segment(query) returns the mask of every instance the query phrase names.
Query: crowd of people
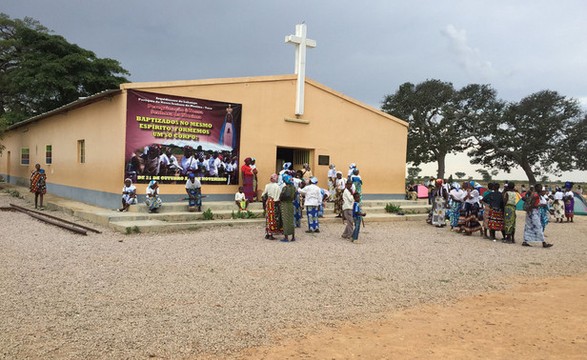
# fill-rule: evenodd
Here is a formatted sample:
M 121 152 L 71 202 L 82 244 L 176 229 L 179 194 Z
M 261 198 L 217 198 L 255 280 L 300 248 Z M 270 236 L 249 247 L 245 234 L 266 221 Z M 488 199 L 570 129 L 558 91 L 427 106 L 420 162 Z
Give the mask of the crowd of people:
M 189 174 L 193 174 L 199 178 L 226 178 L 225 184 L 238 184 L 238 160 L 236 155 L 231 151 L 219 151 L 203 150 L 201 145 L 194 149 L 190 146 L 185 146 L 180 150 L 184 153 L 175 155 L 173 151 L 173 147 L 156 144 L 152 144 L 141 149 L 137 149 L 127 163 L 126 176 L 136 183 L 141 178 L 146 178 L 150 181 L 154 176 L 163 177 L 170 177 L 170 180 L 160 180 L 161 182 L 172 183 L 177 183 L 171 178 L 181 176 L 185 179 Z
M 329 165 L 328 180 L 328 189 L 320 188 L 318 184 L 318 179 L 314 176 L 308 164 L 303 164 L 302 168 L 298 170 L 293 169 L 291 163 L 287 162 L 279 173 L 272 174 L 269 182 L 265 187 L 261 197 L 264 205 L 266 219 L 265 238 L 271 240 L 276 240 L 275 235 L 284 235 L 283 242 L 295 241 L 295 228 L 300 228 L 304 209 L 306 212 L 308 228 L 306 233 L 320 233 L 320 219 L 324 214 L 325 203 L 329 201 L 334 202 L 336 216 L 343 219 L 346 225 L 341 237 L 354 241 L 358 240 L 362 219 L 366 215 L 361 208 L 362 179 L 355 164 L 350 165 L 347 177 L 343 177 L 342 172 L 337 171 L 334 164 Z
M 442 179 L 436 179 L 429 195 L 429 200 L 432 206 L 427 222 L 438 227 L 450 226 L 451 231 L 471 235 L 477 232 L 484 237 L 497 242 L 496 233 L 502 233 L 502 242 L 512 244 L 516 243 L 515 231 L 516 227 L 516 208 L 519 200 L 523 201 L 523 208 L 526 214 L 522 246 L 531 246 L 531 243 L 541 243 L 543 247 L 547 248 L 553 245 L 545 241 L 544 231 L 552 216 L 558 222 L 573 222 L 574 212 L 574 194 L 572 190 L 573 186 L 572 182 L 566 182 L 564 188 L 556 187 L 552 190 L 537 183 L 526 191 L 525 186 L 521 193 L 517 190 L 514 182 L 506 182 L 502 189 L 499 183 L 495 182 L 489 183 L 484 194 L 480 193 L 481 186 L 473 181 L 467 181 L 460 184 L 456 182 L 447 185 Z
M 234 200 L 239 212 L 247 210 L 250 202 L 261 200 L 266 218 L 265 239 L 276 240 L 275 235 L 284 235 L 283 241 L 295 241 L 295 228 L 300 228 L 305 209 L 308 226 L 307 233 L 320 233 L 319 218 L 323 217 L 326 202 L 334 202 L 334 211 L 346 226 L 341 236 L 346 239 L 358 240 L 362 219 L 366 215 L 361 208 L 363 182 L 356 164 L 350 164 L 346 177 L 331 163 L 328 174 L 328 189 L 318 187 L 318 178 L 314 176 L 308 163 L 303 164 L 301 169 L 295 170 L 290 162 L 286 162 L 279 174 L 273 174 L 261 195 L 261 199 L 257 199 L 257 171 L 254 159 L 247 157 L 241 168 L 243 181 L 236 194 Z M 185 186 L 189 211 L 201 211 L 202 201 L 201 183 L 194 172 L 188 172 Z M 163 204 L 159 191 L 159 181 L 151 180 L 146 189 L 145 203 L 150 213 L 156 213 Z M 116 210 L 122 212 L 128 211 L 129 207 L 137 203 L 137 193 L 131 177 L 125 179 L 121 197 L 122 207 Z

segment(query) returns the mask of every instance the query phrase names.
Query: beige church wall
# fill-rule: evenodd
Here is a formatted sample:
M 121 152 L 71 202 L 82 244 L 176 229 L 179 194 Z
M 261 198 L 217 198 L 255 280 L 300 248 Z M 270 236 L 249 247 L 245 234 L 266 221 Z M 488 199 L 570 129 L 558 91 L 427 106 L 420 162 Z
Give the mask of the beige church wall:
M 311 166 L 322 187 L 326 188 L 328 166 L 318 166 L 318 155 L 329 155 L 331 161 L 346 176 L 350 162 L 358 164 L 364 182 L 363 192 L 367 194 L 403 194 L 407 135 L 407 123 L 360 103 L 310 80 L 306 82 L 305 114 L 297 119 L 294 113 L 296 77 L 292 75 L 231 79 L 221 81 L 193 81 L 166 83 L 140 83 L 126 84 L 122 87 L 143 91 L 243 104 L 240 150 L 240 166 L 244 157 L 253 157 L 257 160 L 259 188 L 262 189 L 275 169 L 277 147 L 296 148 L 312 150 Z M 203 194 L 233 194 L 237 187 L 224 185 L 203 185 Z M 180 193 L 184 191 L 180 186 L 165 185 L 167 193 Z
M 68 194 L 84 189 L 100 192 L 119 192 L 124 171 L 125 95 L 119 95 L 112 97 L 107 97 L 83 107 L 68 110 L 18 127 L 7 132 L 3 144 L 7 145 L 2 157 L 6 157 L 10 150 L 10 169 L 6 168 L 6 158 L 1 161 L 0 173 L 8 174 L 12 177 L 20 178 L 20 182 L 27 181 L 35 164 L 39 163 L 45 169 L 49 188 L 59 189 Z M 28 147 L 30 151 L 30 162 L 28 166 L 20 165 L 20 151 L 21 147 Z M 79 163 L 78 140 L 85 140 L 85 163 Z M 52 164 L 46 164 L 45 153 L 46 145 L 52 145 Z

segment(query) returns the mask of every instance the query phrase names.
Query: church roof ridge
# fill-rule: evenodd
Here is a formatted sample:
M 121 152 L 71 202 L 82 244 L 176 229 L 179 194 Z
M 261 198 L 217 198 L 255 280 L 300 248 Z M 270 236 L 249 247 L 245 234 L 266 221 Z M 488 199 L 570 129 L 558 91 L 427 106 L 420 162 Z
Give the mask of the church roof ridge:
M 171 87 L 194 86 L 201 85 L 230 84 L 252 82 L 266 82 L 270 81 L 293 80 L 297 78 L 295 74 L 288 74 L 284 75 L 254 76 L 244 77 L 218 78 L 187 80 L 164 81 L 154 82 L 139 82 L 125 83 L 120 85 L 121 90 L 154 88 Z

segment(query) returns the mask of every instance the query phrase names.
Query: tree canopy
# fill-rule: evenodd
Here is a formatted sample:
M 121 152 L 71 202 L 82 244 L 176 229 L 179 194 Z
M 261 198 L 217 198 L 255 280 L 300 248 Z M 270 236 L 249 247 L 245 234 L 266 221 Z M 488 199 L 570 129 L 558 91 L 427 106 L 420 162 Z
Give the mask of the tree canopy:
M 444 178 L 446 155 L 461 152 L 469 148 L 471 144 L 472 126 L 483 118 L 494 116 L 503 105 L 496 98 L 496 91 L 488 85 L 470 84 L 457 91 L 451 83 L 436 80 L 428 80 L 416 85 L 408 82 L 401 85 L 395 94 L 384 96 L 382 111 L 405 120 L 409 123 L 407 160 L 417 166 L 423 163 L 438 162 L 438 178 Z
M 499 169 L 509 172 L 514 166 L 522 168 L 531 184 L 536 183 L 536 177 L 549 173 L 560 176 L 559 171 L 582 170 L 587 167 L 585 162 L 587 145 L 587 117 L 581 118 L 581 108 L 576 100 L 567 98 L 554 91 L 545 90 L 527 96 L 518 103 L 507 104 L 499 117 L 481 117 L 475 126 L 473 147 L 468 153 L 473 164 L 480 164 L 488 168 Z
M 0 12 L 0 115 L 9 125 L 33 116 L 49 111 L 74 101 L 81 97 L 86 97 L 105 90 L 117 88 L 120 84 L 128 81 L 124 76 L 130 74 L 115 59 L 99 58 L 93 52 L 70 43 L 62 36 L 54 35 L 37 21 L 28 17 L 23 19 L 12 19 L 7 15 Z

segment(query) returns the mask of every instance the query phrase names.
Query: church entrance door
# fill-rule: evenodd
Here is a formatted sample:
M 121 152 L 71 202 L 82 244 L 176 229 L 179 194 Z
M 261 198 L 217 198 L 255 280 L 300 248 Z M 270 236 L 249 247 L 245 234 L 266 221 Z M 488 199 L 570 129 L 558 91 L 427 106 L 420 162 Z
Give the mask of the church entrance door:
M 283 164 L 287 162 L 291 162 L 295 171 L 302 169 L 302 165 L 307 162 L 313 170 L 313 165 L 312 161 L 313 157 L 313 149 L 293 148 L 277 147 L 276 166 L 276 174 L 283 169 Z

